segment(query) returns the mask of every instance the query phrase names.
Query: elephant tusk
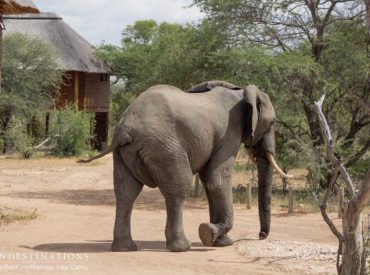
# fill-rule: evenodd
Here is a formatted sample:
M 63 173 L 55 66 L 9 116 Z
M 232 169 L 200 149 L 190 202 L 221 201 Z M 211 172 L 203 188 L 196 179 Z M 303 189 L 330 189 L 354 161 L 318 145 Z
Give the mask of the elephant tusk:
M 286 178 L 291 178 L 295 177 L 293 175 L 289 175 L 283 172 L 279 166 L 277 164 L 272 154 L 271 153 L 267 153 L 267 157 L 269 161 L 273 167 L 278 173 L 281 177 Z
M 251 161 L 255 164 L 256 164 L 256 161 L 254 156 L 253 149 L 251 148 L 247 148 L 248 156 Z

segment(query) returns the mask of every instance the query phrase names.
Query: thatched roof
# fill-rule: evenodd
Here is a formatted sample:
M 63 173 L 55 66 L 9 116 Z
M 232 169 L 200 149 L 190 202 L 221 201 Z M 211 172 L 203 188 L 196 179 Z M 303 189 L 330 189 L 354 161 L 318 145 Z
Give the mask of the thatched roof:
M 96 60 L 93 56 L 94 49 L 91 44 L 76 32 L 59 17 L 53 13 L 42 13 L 38 14 L 32 14 L 10 15 L 4 16 L 4 24 L 6 28 L 4 32 L 5 37 L 9 33 L 13 33 L 18 32 L 38 38 L 50 45 L 57 51 L 59 57 L 58 62 L 62 69 L 69 71 L 75 71 L 101 73 L 109 73 L 109 69 L 100 62 Z
M 3 9 L 4 7 L 3 13 L 6 14 L 12 14 L 31 13 L 39 13 L 39 10 L 31 0 L 0 0 L 0 4 L 4 4 Z

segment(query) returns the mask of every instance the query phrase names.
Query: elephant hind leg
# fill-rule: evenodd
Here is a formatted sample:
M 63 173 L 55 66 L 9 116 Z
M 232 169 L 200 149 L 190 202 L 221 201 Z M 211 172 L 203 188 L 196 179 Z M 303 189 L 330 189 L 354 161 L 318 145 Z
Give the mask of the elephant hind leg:
M 189 162 L 187 158 L 179 156 L 173 157 L 171 162 L 168 162 L 166 171 L 162 171 L 158 186 L 165 199 L 167 213 L 166 228 L 165 227 L 166 245 L 167 249 L 176 252 L 180 252 L 189 250 L 191 246 L 191 242 L 186 238 L 183 227 L 183 207 L 187 194 L 191 191 L 192 178 L 192 174 Z
M 123 162 L 118 150 L 113 151 L 114 167 L 114 188 L 116 200 L 116 214 L 114 230 L 114 239 L 111 247 L 112 251 L 133 251 L 137 250 L 137 246 L 132 239 L 131 232 L 131 214 L 134 202 L 137 197 L 143 188 L 143 184 L 139 182 L 131 175 Z
M 189 250 L 191 246 L 191 242 L 186 238 L 183 228 L 183 209 L 184 199 L 175 198 L 171 195 L 165 195 L 165 199 L 167 214 L 167 218 L 165 231 L 166 241 L 166 248 L 171 251 L 176 252 L 183 252 Z

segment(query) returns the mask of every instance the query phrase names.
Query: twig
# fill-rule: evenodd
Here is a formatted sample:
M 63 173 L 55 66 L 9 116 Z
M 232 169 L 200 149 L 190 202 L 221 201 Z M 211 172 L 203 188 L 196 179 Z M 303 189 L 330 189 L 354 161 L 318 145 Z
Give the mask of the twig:
M 43 146 L 53 138 L 57 137 L 60 135 L 58 134 L 55 135 L 51 137 L 52 136 L 50 136 L 38 145 L 33 147 L 28 147 L 27 149 L 37 150 L 41 148 Z
M 32 148 L 32 149 L 37 150 L 38 149 L 48 142 L 49 142 L 50 138 L 49 136 L 48 138 L 38 145 Z

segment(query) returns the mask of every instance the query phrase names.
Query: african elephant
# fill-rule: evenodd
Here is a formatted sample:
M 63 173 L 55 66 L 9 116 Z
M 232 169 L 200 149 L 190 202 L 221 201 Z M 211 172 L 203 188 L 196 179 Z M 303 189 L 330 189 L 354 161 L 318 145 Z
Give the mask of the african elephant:
M 82 162 L 89 162 L 113 151 L 114 169 L 114 188 L 116 199 L 116 215 L 112 251 L 138 250 L 131 236 L 130 218 L 134 202 L 144 185 L 159 188 L 165 199 L 167 218 L 165 232 L 167 249 L 174 251 L 188 251 L 192 243 L 186 238 L 183 228 L 182 209 L 187 194 L 191 188 L 193 174 L 199 173 L 209 202 L 210 223 L 202 223 L 199 227 L 199 236 L 205 246 L 224 246 L 231 245 L 232 241 L 227 234 L 233 226 L 233 201 L 231 179 L 233 164 L 241 143 L 246 145 L 255 159 L 258 168 L 260 233 L 260 239 L 266 238 L 270 230 L 270 215 L 273 166 L 281 175 L 286 176 L 277 166 L 274 160 L 275 150 L 275 112 L 268 95 L 251 85 L 243 89 L 227 82 L 217 81 L 209 81 L 193 87 L 188 93 L 175 87 L 166 85 L 153 86 L 141 94 L 124 113 L 114 131 L 111 145 L 105 151 L 93 158 Z

